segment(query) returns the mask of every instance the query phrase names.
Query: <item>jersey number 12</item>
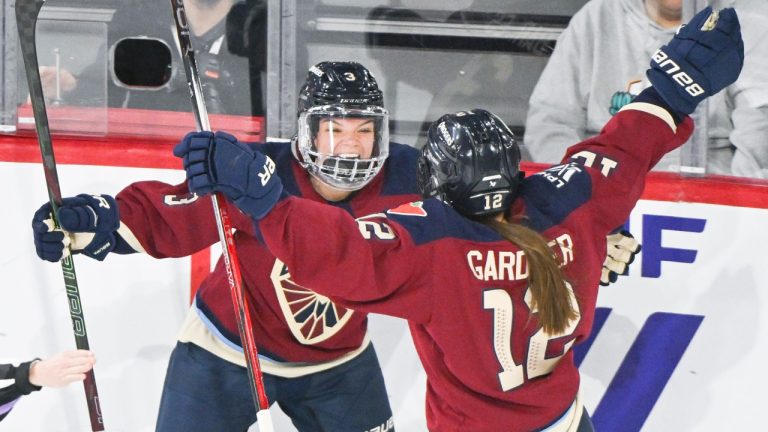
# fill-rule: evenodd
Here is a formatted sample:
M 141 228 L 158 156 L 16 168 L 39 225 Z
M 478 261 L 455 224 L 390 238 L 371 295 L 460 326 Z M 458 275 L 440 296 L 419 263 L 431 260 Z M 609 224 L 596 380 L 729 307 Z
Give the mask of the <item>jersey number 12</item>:
M 555 356 L 547 358 L 547 347 L 551 340 L 567 337 L 573 333 L 581 318 L 573 319 L 562 334 L 550 335 L 540 328 L 528 339 L 528 347 L 525 361 L 519 364 L 515 363 L 512 353 L 511 345 L 514 311 L 512 299 L 508 292 L 502 289 L 490 289 L 483 292 L 483 308 L 493 310 L 494 325 L 493 332 L 494 351 L 502 369 L 498 374 L 502 391 L 508 391 L 516 388 L 524 384 L 526 377 L 530 379 L 549 374 L 563 355 L 569 350 L 575 339 L 574 337 L 564 344 L 562 352 Z M 573 308 L 579 317 L 579 308 L 572 287 L 566 282 Z M 526 290 L 525 301 L 532 314 L 537 312 L 531 308 L 531 297 L 530 290 Z

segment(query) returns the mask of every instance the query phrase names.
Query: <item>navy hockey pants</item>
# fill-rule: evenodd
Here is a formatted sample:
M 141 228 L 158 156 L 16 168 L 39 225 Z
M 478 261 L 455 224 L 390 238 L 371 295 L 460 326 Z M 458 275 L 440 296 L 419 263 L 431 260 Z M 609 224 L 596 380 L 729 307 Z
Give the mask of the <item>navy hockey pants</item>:
M 295 378 L 285 378 L 264 374 L 264 381 L 270 403 L 277 403 L 300 432 L 335 432 L 381 430 L 394 431 L 386 426 L 391 423 L 392 415 L 380 366 L 372 344 L 355 359 L 329 370 Z M 245 368 L 226 361 L 191 343 L 178 343 L 172 353 L 165 381 L 156 428 L 157 432 L 203 432 L 220 431 L 233 432 L 246 431 L 256 420 L 254 403 L 250 392 L 249 379 Z

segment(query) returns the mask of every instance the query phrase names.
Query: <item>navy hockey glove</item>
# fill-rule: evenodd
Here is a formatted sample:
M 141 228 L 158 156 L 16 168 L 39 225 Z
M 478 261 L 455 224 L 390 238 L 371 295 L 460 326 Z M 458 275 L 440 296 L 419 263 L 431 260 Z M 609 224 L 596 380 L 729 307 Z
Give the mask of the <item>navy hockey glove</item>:
M 691 114 L 702 100 L 717 93 L 738 79 L 744 59 L 744 50 L 739 21 L 734 8 L 729 8 L 713 12 L 711 7 L 707 7 L 692 18 L 688 24 L 681 27 L 671 41 L 657 50 L 652 58 L 647 75 L 653 86 L 672 109 L 681 115 Z
M 60 229 L 55 229 L 51 213 L 51 207 L 50 203 L 46 203 L 34 214 L 32 222 L 33 235 L 36 252 L 41 259 L 52 262 L 56 262 L 62 259 L 69 251 L 68 247 L 70 240 Z
M 81 194 L 71 198 L 64 198 L 57 212 L 57 219 L 62 229 L 55 229 L 51 215 L 51 206 L 49 202 L 45 204 L 34 214 L 32 224 L 35 245 L 38 256 L 42 259 L 53 262 L 58 261 L 68 254 L 70 250 L 74 253 L 82 253 L 87 256 L 102 261 L 117 245 L 116 232 L 120 225 L 118 208 L 114 198 L 108 195 L 95 195 Z
M 603 265 L 600 283 L 601 286 L 607 286 L 617 281 L 619 275 L 624 275 L 628 274 L 629 265 L 633 262 L 636 255 L 641 250 L 641 246 L 633 236 L 626 229 L 621 231 L 607 236 L 607 255 Z
M 202 194 L 214 192 L 222 192 L 244 212 L 253 218 L 260 219 L 268 213 L 281 197 L 282 185 L 280 178 L 275 174 L 275 164 L 271 159 L 260 152 L 240 142 L 233 136 L 224 132 L 211 132 L 205 131 L 189 133 L 174 149 L 174 155 L 183 159 L 183 164 L 187 177 L 190 191 Z

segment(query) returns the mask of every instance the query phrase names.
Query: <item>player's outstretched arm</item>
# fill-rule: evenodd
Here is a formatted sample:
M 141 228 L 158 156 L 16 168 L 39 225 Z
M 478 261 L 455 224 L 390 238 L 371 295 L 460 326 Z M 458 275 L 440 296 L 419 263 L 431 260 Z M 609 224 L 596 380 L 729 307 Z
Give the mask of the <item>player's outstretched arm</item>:
M 567 156 L 569 163 L 546 171 L 552 183 L 550 196 L 557 196 L 561 190 L 563 202 L 573 202 L 574 194 L 562 192 L 567 189 L 591 190 L 589 204 L 585 209 L 596 216 L 593 223 L 607 234 L 626 220 L 642 193 L 646 175 L 663 156 L 681 145 L 691 136 L 693 123 L 688 115 L 699 102 L 738 79 L 744 54 L 740 28 L 734 9 L 725 9 L 717 13 L 708 8 L 698 14 L 666 45 L 659 50 L 651 61 L 648 75 L 652 85 L 646 89 L 609 121 L 598 136 L 593 137 L 569 148 Z M 588 168 L 590 181 L 564 189 L 560 186 L 575 182 L 577 178 L 571 176 Z

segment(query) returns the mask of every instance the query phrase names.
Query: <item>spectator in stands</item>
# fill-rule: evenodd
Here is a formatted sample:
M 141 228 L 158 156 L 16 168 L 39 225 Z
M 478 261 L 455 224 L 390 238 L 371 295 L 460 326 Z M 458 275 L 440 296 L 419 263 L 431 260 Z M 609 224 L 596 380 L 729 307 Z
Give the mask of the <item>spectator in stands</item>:
M 531 96 L 524 143 L 534 162 L 557 162 L 569 144 L 597 134 L 610 117 L 649 84 L 645 74 L 647 60 L 662 43 L 670 38 L 681 24 L 682 0 L 591 0 L 576 14 L 558 40 L 556 47 Z M 768 18 L 768 2 L 757 0 L 736 0 L 735 4 L 741 20 L 746 57 L 742 74 L 738 81 L 709 101 L 707 158 L 706 173 L 768 178 L 768 85 L 768 28 L 764 25 Z M 673 152 L 659 162 L 655 169 L 677 170 L 680 164 L 680 152 Z

